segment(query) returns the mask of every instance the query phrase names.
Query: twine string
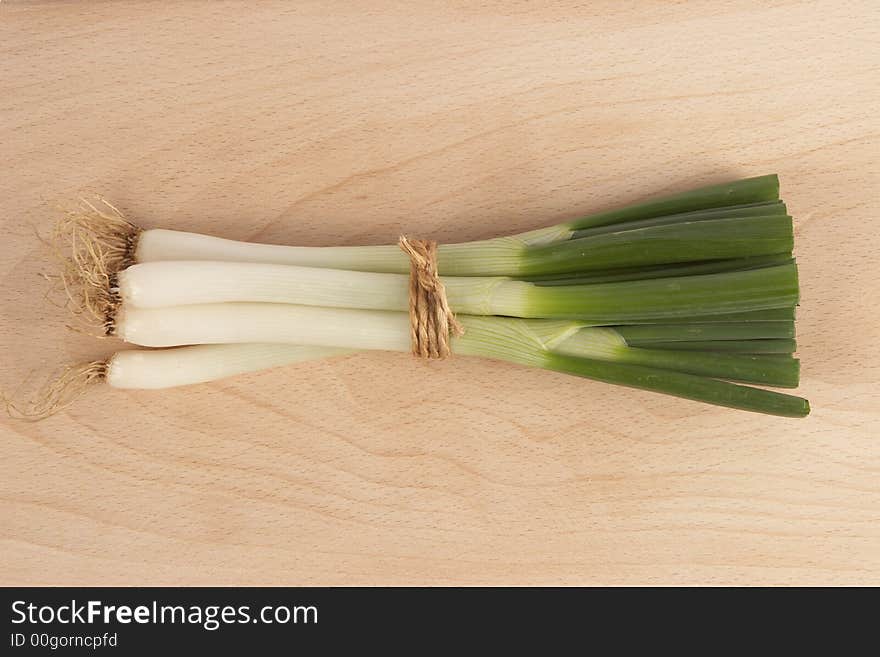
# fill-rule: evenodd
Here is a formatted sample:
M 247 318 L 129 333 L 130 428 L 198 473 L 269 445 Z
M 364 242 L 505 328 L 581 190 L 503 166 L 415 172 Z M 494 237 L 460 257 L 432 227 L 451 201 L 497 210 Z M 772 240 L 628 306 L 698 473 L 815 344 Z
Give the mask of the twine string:
M 424 359 L 445 359 L 451 354 L 449 335 L 459 336 L 464 334 L 464 330 L 449 307 L 445 288 L 438 274 L 437 265 L 437 242 L 430 240 L 409 239 L 405 236 L 400 236 L 398 244 L 410 259 L 409 311 L 410 318 L 412 354 Z

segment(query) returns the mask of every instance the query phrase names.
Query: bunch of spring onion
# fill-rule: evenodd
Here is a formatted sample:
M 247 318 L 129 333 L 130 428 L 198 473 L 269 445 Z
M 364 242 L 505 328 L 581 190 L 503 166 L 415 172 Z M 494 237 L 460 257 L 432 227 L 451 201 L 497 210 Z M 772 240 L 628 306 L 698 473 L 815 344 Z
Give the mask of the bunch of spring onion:
M 798 385 L 799 365 L 794 353 L 794 315 L 799 293 L 793 246 L 792 220 L 779 196 L 777 176 L 769 175 L 693 190 L 517 235 L 439 247 L 438 265 L 450 304 L 465 332 L 451 341 L 454 354 L 493 358 L 730 407 L 790 417 L 807 416 L 810 406 L 805 399 L 745 384 L 790 388 Z M 208 381 L 237 373 L 359 350 L 410 350 L 408 258 L 397 246 L 306 247 L 254 244 L 163 229 L 140 230 L 111 207 L 88 206 L 88 212 L 72 214 L 62 228 L 71 256 L 64 273 L 65 286 L 79 305 L 101 322 L 106 333 L 147 349 L 129 350 L 70 374 L 70 379 L 102 379 L 119 388 L 158 388 Z

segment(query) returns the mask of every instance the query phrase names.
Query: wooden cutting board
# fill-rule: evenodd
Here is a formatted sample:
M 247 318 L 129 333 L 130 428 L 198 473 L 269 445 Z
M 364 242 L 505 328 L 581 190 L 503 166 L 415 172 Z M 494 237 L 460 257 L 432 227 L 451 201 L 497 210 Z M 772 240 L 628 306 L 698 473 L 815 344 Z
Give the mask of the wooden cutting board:
M 686 2 L 682 3 L 284 3 L 1 3 L 0 8 L 0 346 L 0 387 L 9 393 L 62 363 L 107 355 L 119 345 L 68 331 L 66 312 L 44 296 L 52 259 L 35 235 L 82 193 L 102 193 L 140 224 L 212 233 L 230 238 L 310 245 L 385 243 L 404 233 L 443 240 L 465 240 L 523 231 L 644 197 L 743 176 L 777 172 L 795 218 L 803 295 L 798 324 L 804 393 L 815 409 L 807 420 L 769 418 L 488 361 L 461 359 L 426 365 L 401 354 L 362 354 L 165 392 L 120 392 L 98 387 L 70 409 L 40 423 L 0 421 L 0 584 L 880 584 L 880 442 L 877 217 L 880 200 L 877 2 Z

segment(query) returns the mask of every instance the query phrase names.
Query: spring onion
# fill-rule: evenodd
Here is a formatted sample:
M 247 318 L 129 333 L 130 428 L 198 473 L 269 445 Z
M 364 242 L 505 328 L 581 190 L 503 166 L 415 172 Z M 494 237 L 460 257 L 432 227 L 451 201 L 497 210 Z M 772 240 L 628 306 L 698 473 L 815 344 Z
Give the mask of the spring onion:
M 676 370 L 676 376 L 661 368 L 674 360 L 670 355 L 643 349 L 633 349 L 612 329 L 585 327 L 573 321 L 533 320 L 493 317 L 468 316 L 461 318 L 467 332 L 453 341 L 454 353 L 500 359 L 521 364 L 572 372 L 583 376 L 739 408 L 777 412 L 792 415 L 805 414 L 809 411 L 805 400 L 782 402 L 784 395 L 747 387 L 748 393 L 728 388 L 734 384 Z M 127 342 L 144 346 L 163 347 L 191 344 L 220 344 L 234 342 L 281 342 L 353 349 L 408 351 L 410 346 L 409 321 L 405 313 L 273 304 L 237 303 L 233 304 L 208 304 L 147 309 L 124 307 L 117 320 L 116 334 Z M 737 360 L 743 371 L 733 371 L 729 377 L 775 385 L 794 386 L 797 382 L 797 361 L 793 359 L 788 363 L 776 359 L 766 362 L 753 358 Z M 692 366 L 700 372 L 720 373 L 725 364 L 719 362 L 712 371 L 711 359 L 694 358 Z M 702 393 L 697 383 L 700 379 L 707 384 Z M 689 355 L 685 352 L 680 355 L 683 363 Z
M 712 257 L 734 257 L 790 251 L 785 206 L 778 199 L 778 176 L 766 175 L 688 191 L 516 235 L 464 243 L 439 245 L 439 263 L 441 274 L 456 276 L 517 276 L 571 272 L 587 262 L 593 270 L 599 265 L 583 254 L 593 249 L 607 262 L 614 257 L 623 258 L 610 264 L 617 268 L 640 264 L 694 261 L 698 253 L 719 254 Z M 85 213 L 72 213 L 67 227 L 86 232 L 112 262 L 126 264 L 164 260 L 196 260 L 273 263 L 375 272 L 407 273 L 410 263 L 396 245 L 324 247 L 304 247 L 246 243 L 193 233 L 162 229 L 141 230 L 127 221 L 111 204 L 101 208 L 88 204 Z M 750 236 L 726 245 L 706 237 L 710 227 L 701 226 L 701 217 L 728 234 L 748 230 Z M 570 241 L 578 243 L 562 252 L 548 247 Z M 597 233 L 597 229 L 615 225 L 614 232 Z M 567 260 L 568 255 L 574 257 L 577 267 Z M 651 224 L 638 223 L 653 219 Z
M 444 277 L 449 304 L 459 313 L 541 318 L 576 318 L 597 322 L 649 319 L 755 311 L 793 306 L 797 302 L 798 288 L 796 267 L 792 264 L 762 269 L 693 276 L 598 284 L 548 287 L 499 277 Z M 367 309 L 405 311 L 408 306 L 409 278 L 403 275 L 256 263 L 169 261 L 134 265 L 118 274 L 118 290 L 124 303 L 143 308 L 182 305 L 229 302 L 264 302 Z M 775 335 L 750 337 L 790 337 Z

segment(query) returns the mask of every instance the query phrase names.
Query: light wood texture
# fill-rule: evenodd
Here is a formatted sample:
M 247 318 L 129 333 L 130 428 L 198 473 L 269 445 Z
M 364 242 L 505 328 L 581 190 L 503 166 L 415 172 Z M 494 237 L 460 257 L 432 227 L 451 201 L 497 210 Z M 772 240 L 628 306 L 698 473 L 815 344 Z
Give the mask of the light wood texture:
M 880 584 L 880 355 L 877 306 L 878 110 L 878 7 L 876 2 L 710 2 L 677 3 L 345 3 L 1 3 L 0 8 L 0 235 L 0 388 L 10 391 L 31 373 L 111 352 L 117 345 L 65 330 L 68 317 L 43 297 L 50 258 L 34 234 L 84 191 L 101 192 L 140 224 L 208 232 L 232 238 L 313 245 L 387 243 L 402 233 L 461 241 L 529 229 L 643 197 L 746 175 L 778 171 L 796 223 L 803 296 L 798 322 L 804 393 L 815 409 L 804 421 L 763 417 L 492 362 L 463 359 L 426 365 L 403 355 L 359 355 L 166 392 L 120 392 L 98 387 L 71 409 L 40 423 L 0 423 L 0 584 Z

